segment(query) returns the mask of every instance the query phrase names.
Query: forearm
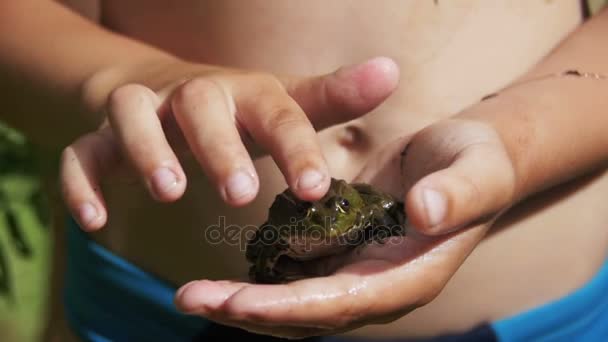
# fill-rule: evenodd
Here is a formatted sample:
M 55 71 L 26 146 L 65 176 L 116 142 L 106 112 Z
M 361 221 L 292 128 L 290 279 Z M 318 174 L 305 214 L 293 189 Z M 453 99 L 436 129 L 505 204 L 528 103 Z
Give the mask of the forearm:
M 105 97 L 115 84 L 128 77 L 120 74 L 131 68 L 143 68 L 148 61 L 172 58 L 164 52 L 105 30 L 53 1 L 33 0 L 0 2 L 0 95 L 3 99 L 3 108 L 0 118 L 24 132 L 34 140 L 46 144 L 63 144 L 76 135 L 97 125 L 102 117 L 98 114 Z M 102 77 L 96 76 L 103 70 L 108 70 Z M 115 69 L 120 71 L 110 72 Z
M 474 105 L 458 116 L 484 122 L 497 129 L 513 162 L 516 179 L 516 197 L 521 198 L 596 168 L 605 166 L 608 158 L 608 80 L 572 76 L 544 78 L 540 80 L 533 79 L 567 70 L 574 70 L 608 75 L 608 44 L 604 44 L 608 35 L 608 11 L 604 11 L 576 31 L 539 64 L 514 85 L 499 92 L 496 96 Z

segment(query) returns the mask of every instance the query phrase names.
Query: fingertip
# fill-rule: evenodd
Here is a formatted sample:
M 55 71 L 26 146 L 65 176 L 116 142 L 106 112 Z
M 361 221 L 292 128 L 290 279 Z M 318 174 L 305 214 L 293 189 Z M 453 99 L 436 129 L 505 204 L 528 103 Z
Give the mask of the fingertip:
M 426 222 L 422 213 L 423 211 L 415 193 L 415 189 L 413 187 L 406 195 L 404 203 L 406 213 L 408 222 L 411 227 L 415 229 L 421 233 L 424 233 L 425 228 L 427 227 Z
M 191 288 L 196 287 L 200 281 L 190 281 L 178 289 L 174 297 L 174 304 L 177 309 L 182 312 L 189 313 L 194 312 L 200 309 L 200 302 L 199 298 L 195 297 L 193 291 L 190 291 Z
M 420 195 L 424 208 L 426 218 L 428 226 L 435 227 L 441 224 L 444 220 L 447 214 L 447 199 L 445 195 L 440 191 L 431 187 L 423 187 L 420 191 Z
M 259 190 L 259 180 L 255 171 L 244 168 L 235 170 L 226 179 L 221 186 L 220 193 L 226 203 L 235 207 L 240 207 L 250 203 L 255 199 Z
M 206 315 L 214 313 L 223 308 L 226 301 L 235 293 L 247 285 L 243 283 L 236 283 L 206 280 L 196 280 L 183 285 L 176 293 L 174 299 L 174 304 L 178 310 L 187 313 L 195 313 L 201 315 Z
M 406 196 L 405 204 L 408 220 L 413 227 L 422 234 L 429 235 L 439 235 L 444 233 L 444 223 L 448 214 L 448 210 L 449 204 L 446 195 L 436 187 L 430 186 L 427 184 L 417 184 L 410 190 Z
M 327 172 L 311 168 L 301 171 L 297 179 L 293 183 L 291 187 L 298 198 L 308 201 L 314 201 L 319 199 L 327 193 L 330 185 L 330 178 Z
M 149 178 L 148 185 L 152 196 L 157 200 L 161 202 L 172 202 L 178 200 L 185 192 L 187 181 L 186 177 L 181 168 L 163 166 L 156 169 Z
M 382 77 L 384 81 L 388 88 L 393 89 L 398 84 L 400 73 L 399 67 L 397 63 L 392 59 L 388 57 L 383 56 L 379 56 L 369 60 L 365 64 L 368 69 L 368 72 L 374 75 Z
M 74 211 L 74 216 L 79 224 L 79 225 L 84 231 L 91 232 L 96 231 L 100 229 L 105 225 L 106 221 L 106 214 L 105 210 L 98 205 L 90 202 L 84 202 L 77 207 Z
M 359 89 L 358 93 L 361 99 L 370 104 L 377 104 L 377 102 L 386 98 L 395 90 L 399 83 L 400 73 L 398 65 L 390 58 L 381 56 L 373 58 L 359 65 L 354 68 L 352 76 Z

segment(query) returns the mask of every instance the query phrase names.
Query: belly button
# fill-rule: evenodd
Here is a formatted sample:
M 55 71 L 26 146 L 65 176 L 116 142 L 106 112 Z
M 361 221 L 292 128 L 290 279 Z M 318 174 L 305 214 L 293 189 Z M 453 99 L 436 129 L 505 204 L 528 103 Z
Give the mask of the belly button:
M 354 125 L 349 125 L 343 128 L 339 133 L 338 138 L 338 143 L 343 147 L 350 150 L 362 150 L 366 149 L 369 145 L 369 139 L 361 128 Z

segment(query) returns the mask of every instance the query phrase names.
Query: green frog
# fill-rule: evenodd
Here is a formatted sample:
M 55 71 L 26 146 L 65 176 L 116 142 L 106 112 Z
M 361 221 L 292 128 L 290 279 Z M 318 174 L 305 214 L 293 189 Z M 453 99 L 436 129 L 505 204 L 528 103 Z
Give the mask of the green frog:
M 251 280 L 256 283 L 283 283 L 307 277 L 305 273 L 297 269 L 289 271 L 287 267 L 279 267 L 279 264 L 303 262 L 338 254 L 373 241 L 383 242 L 388 237 L 405 234 L 405 216 L 403 204 L 390 195 L 376 189 L 369 184 L 359 183 L 350 184 L 345 181 L 332 178 L 330 188 L 324 197 L 317 201 L 311 202 L 300 200 L 288 189 L 277 196 L 270 208 L 268 220 L 259 227 L 252 239 L 247 243 L 246 258 L 252 265 L 249 273 Z

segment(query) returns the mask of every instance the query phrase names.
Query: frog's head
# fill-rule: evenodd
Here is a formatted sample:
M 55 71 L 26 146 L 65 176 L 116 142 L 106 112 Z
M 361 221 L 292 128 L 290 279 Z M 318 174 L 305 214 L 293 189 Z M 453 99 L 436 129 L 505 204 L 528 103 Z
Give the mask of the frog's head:
M 278 196 L 270 209 L 269 216 L 269 222 L 277 226 L 290 225 L 302 229 L 307 233 L 314 232 L 319 232 L 333 236 L 341 235 L 347 232 L 357 224 L 359 213 L 361 209 L 364 205 L 364 201 L 357 190 L 343 180 L 332 179 L 330 188 L 324 197 L 317 201 L 313 202 L 302 201 L 296 198 L 290 191 L 286 191 Z

